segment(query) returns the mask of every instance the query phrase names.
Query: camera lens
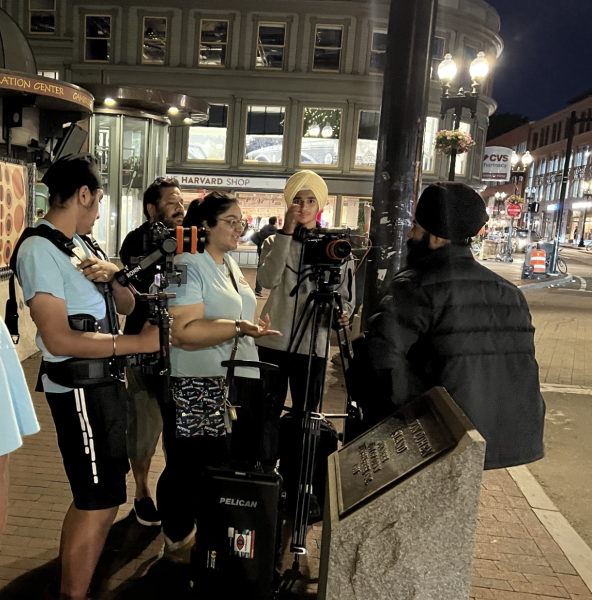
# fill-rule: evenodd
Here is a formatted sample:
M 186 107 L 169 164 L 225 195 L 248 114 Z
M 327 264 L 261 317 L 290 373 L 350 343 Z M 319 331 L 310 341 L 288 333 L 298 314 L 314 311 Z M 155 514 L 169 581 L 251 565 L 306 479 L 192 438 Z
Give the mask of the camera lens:
M 346 259 L 351 253 L 351 246 L 349 242 L 345 240 L 341 239 L 342 240 L 334 240 L 327 244 L 326 250 L 326 254 L 330 259 L 340 261 Z

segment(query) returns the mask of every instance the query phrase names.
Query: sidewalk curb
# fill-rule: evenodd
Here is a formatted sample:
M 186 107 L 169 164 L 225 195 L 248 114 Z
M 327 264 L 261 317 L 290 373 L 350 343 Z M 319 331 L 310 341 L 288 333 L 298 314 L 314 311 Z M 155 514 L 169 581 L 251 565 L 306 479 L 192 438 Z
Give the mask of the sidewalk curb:
M 592 593 L 592 551 L 554 504 L 525 465 L 521 466 L 508 468 L 508 472 L 517 485 L 541 523 L 564 553 L 566 557 Z
M 545 280 L 518 286 L 521 291 L 528 291 L 546 288 L 548 287 L 562 285 L 569 283 L 575 278 L 569 274 L 563 277 L 554 278 L 550 278 Z

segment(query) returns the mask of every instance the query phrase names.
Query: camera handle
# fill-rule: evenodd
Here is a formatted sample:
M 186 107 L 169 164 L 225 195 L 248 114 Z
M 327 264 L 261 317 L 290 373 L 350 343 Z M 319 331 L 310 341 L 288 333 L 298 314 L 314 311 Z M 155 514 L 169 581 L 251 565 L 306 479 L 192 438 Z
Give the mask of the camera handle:
M 171 319 L 169 311 L 169 300 L 177 296 L 173 293 L 167 294 L 165 290 L 172 283 L 186 283 L 187 279 L 186 265 L 174 265 L 174 252 L 175 248 L 168 244 L 169 240 L 165 240 L 165 244 L 140 261 L 132 267 L 126 266 L 115 274 L 115 278 L 121 286 L 129 287 L 133 293 L 135 298 L 149 303 L 149 321 L 159 328 L 159 345 L 158 360 L 156 370 L 159 377 L 160 392 L 163 402 L 171 402 L 170 376 L 171 372 L 170 351 L 170 335 Z M 164 270 L 159 270 L 155 277 L 155 285 L 158 289 L 157 294 L 139 294 L 132 284 L 132 280 L 141 272 L 146 270 L 154 265 L 164 262 Z

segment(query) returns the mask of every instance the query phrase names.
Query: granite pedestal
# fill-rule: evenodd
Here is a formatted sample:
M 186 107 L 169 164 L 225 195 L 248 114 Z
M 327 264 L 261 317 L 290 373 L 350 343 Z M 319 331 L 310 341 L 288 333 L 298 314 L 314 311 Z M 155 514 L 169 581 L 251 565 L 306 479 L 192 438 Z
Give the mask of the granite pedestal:
M 386 420 L 330 457 L 324 519 L 318 600 L 468 600 L 485 448 L 485 442 L 443 388 L 435 388 L 407 408 Z

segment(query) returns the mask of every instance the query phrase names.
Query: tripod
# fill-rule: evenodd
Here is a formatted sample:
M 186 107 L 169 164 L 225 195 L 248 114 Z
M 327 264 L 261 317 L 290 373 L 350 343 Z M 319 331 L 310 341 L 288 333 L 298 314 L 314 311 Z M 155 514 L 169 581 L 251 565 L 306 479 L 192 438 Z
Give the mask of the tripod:
M 303 442 L 295 512 L 290 550 L 294 555 L 291 578 L 295 579 L 300 573 L 299 566 L 300 556 L 307 553 L 306 546 L 308 517 L 312 492 L 312 484 L 322 421 L 328 417 L 346 419 L 353 416 L 354 411 L 348 394 L 347 414 L 323 414 L 322 408 L 327 362 L 322 361 L 321 384 L 318 390 L 313 389 L 313 378 L 312 374 L 313 358 L 318 356 L 319 333 L 323 327 L 327 332 L 323 358 L 328 359 L 331 323 L 336 325 L 341 364 L 345 378 L 346 363 L 351 357 L 349 342 L 346 330 L 339 327 L 337 320 L 343 312 L 342 295 L 334 289 L 341 283 L 341 265 L 315 265 L 306 277 L 315 281 L 318 288 L 310 292 L 296 326 L 293 330 L 290 341 L 289 352 L 296 352 L 302 343 L 307 330 L 311 332 L 308 356 L 308 364 L 304 403 L 303 426 Z

